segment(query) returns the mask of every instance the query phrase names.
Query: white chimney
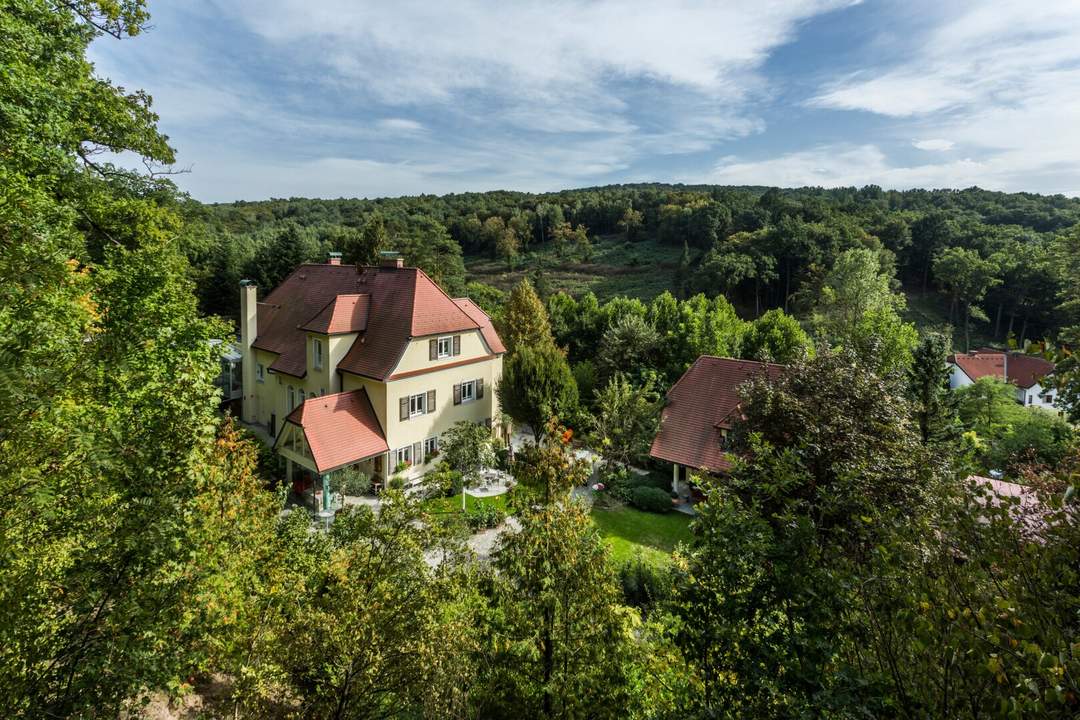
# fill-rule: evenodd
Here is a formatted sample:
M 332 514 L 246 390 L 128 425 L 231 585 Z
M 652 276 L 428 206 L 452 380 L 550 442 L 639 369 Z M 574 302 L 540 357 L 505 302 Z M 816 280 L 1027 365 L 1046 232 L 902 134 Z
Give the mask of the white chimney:
M 242 280 L 239 324 L 240 336 L 240 351 L 242 355 L 242 392 L 243 390 L 241 417 L 244 422 L 252 423 L 257 422 L 257 404 L 255 388 L 255 354 L 252 345 L 257 336 L 257 287 L 253 280 Z
M 333 265 L 341 265 L 342 253 L 338 252 L 330 252 L 328 259 L 328 264 Z

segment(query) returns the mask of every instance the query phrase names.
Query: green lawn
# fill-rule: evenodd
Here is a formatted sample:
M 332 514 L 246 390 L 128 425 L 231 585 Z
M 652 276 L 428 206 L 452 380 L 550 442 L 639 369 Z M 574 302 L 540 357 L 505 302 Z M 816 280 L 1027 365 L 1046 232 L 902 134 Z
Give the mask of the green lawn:
M 451 497 L 432 498 L 422 501 L 421 506 L 427 513 L 437 513 L 460 512 L 462 507 L 461 493 Z M 506 500 L 508 495 L 504 494 L 492 497 L 478 498 L 470 495 L 466 496 L 466 508 L 472 511 L 483 505 L 495 506 L 504 512 L 508 512 Z
M 672 551 L 679 542 L 688 542 L 692 536 L 688 527 L 692 518 L 678 511 L 664 514 L 647 513 L 627 506 L 614 509 L 593 508 L 592 517 L 601 535 L 611 548 L 614 561 L 620 564 L 640 554 L 649 562 L 662 563 L 668 560 Z

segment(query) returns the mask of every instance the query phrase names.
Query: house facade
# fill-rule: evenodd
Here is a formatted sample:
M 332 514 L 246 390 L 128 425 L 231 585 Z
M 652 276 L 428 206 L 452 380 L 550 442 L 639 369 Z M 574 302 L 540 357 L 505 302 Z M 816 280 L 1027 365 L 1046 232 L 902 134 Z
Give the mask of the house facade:
M 382 484 L 395 475 L 412 485 L 429 469 L 438 453 L 440 435 L 460 420 L 481 423 L 498 430 L 500 413 L 494 389 L 501 376 L 504 347 L 486 314 L 466 298 L 451 299 L 421 269 L 405 267 L 399 258 L 388 258 L 379 266 L 342 265 L 334 254 L 327 264 L 303 264 L 259 302 L 255 285 L 245 281 L 241 288 L 241 352 L 243 356 L 243 420 L 264 427 L 286 462 L 288 477 L 298 489 L 310 487 L 328 503 L 328 477 L 344 468 L 357 467 Z
M 702 355 L 687 370 L 666 394 L 666 403 L 661 412 L 660 427 L 650 449 L 651 458 L 673 463 L 672 491 L 683 497 L 689 497 L 691 493 L 689 478 L 691 472 L 702 471 L 721 475 L 731 470 L 731 460 L 728 454 L 729 435 L 740 416 L 739 409 L 741 402 L 740 388 L 747 381 L 762 375 L 772 378 L 778 377 L 786 367 L 778 364 Z
M 981 377 L 993 376 L 1015 386 L 1017 402 L 1027 406 L 1056 410 L 1056 391 L 1044 381 L 1054 370 L 1054 364 L 1042 358 L 1022 353 L 1013 353 L 990 349 L 983 349 L 964 353 L 957 353 L 948 357 L 950 372 L 950 387 L 954 389 L 972 384 Z

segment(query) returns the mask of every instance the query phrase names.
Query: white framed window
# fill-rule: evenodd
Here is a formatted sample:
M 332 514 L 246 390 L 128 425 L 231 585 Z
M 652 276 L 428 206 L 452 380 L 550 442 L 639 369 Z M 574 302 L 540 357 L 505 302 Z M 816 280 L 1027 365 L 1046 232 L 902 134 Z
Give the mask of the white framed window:
M 425 414 L 427 410 L 427 393 L 420 393 L 422 394 L 411 395 L 409 399 L 409 416 L 411 417 Z
M 461 401 L 462 403 L 474 400 L 476 396 L 476 385 L 475 381 L 468 381 L 461 384 Z
M 302 405 L 304 403 L 305 399 L 305 391 L 301 388 L 298 392 L 298 403 Z
M 322 368 L 323 362 L 323 351 L 321 339 L 313 339 L 313 364 L 314 368 L 318 369 Z
M 295 405 L 295 391 L 294 387 L 290 385 L 288 388 L 288 408 L 290 411 L 294 409 Z
M 256 367 L 256 378 L 257 382 L 264 382 L 265 376 L 265 370 L 263 364 L 257 362 Z
M 423 447 L 424 456 L 426 460 L 437 454 L 439 450 L 438 436 L 433 436 L 424 440 Z
M 437 345 L 437 358 L 441 359 L 451 356 L 453 351 L 452 342 L 452 337 L 448 336 L 438 338 Z
M 395 465 L 399 465 L 403 463 L 411 465 L 413 461 L 412 454 L 412 448 L 411 444 L 395 450 Z

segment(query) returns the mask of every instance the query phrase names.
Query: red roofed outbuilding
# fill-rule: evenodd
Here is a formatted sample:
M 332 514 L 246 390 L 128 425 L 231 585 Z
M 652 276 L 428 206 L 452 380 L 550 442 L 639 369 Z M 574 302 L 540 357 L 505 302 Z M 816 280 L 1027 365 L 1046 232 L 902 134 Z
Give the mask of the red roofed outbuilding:
M 651 446 L 650 454 L 653 458 L 673 463 L 673 491 L 686 493 L 688 472 L 701 470 L 712 473 L 725 473 L 731 469 L 731 461 L 727 451 L 727 438 L 739 416 L 739 407 L 742 401 L 740 389 L 746 382 L 762 375 L 776 379 L 784 370 L 784 366 L 771 363 L 701 355 L 667 392 L 665 406 L 661 413 L 660 428 Z

